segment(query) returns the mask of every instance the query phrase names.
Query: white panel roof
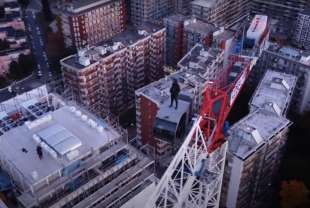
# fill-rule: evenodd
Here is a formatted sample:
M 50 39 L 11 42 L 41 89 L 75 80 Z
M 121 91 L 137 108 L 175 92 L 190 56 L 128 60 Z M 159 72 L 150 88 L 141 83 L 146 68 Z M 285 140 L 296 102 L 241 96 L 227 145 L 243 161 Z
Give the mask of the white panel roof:
M 82 144 L 80 140 L 76 137 L 69 131 L 63 127 L 57 124 L 55 124 L 39 132 L 38 131 L 38 135 L 42 140 L 59 154 L 64 155 L 69 152 L 81 146 Z

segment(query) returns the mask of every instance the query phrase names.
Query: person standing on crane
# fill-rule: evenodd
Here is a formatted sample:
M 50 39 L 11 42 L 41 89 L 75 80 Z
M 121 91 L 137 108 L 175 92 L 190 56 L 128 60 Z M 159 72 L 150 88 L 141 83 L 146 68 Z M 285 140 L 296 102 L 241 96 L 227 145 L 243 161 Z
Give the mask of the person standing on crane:
M 180 90 L 180 87 L 177 81 L 178 80 L 174 78 L 173 81 L 172 85 L 170 89 L 171 98 L 171 102 L 169 107 L 172 107 L 173 103 L 174 100 L 176 104 L 175 110 L 176 108 L 177 110 L 178 104 L 178 98 Z

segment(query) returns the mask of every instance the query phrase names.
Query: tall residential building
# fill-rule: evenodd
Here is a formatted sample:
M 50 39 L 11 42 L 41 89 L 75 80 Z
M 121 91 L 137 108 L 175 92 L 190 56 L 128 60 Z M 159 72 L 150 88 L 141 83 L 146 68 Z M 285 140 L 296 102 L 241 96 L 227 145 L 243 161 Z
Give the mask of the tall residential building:
M 292 110 L 298 113 L 301 113 L 310 110 L 310 58 L 309 54 L 304 54 L 298 50 L 292 47 L 287 46 L 283 47 L 276 44 L 271 44 L 267 49 L 263 51 L 260 57 L 257 62 L 255 67 L 251 73 L 250 81 L 255 87 L 266 71 L 270 69 L 276 71 L 294 75 L 298 77 L 295 93 L 292 102 Z
M 25 208 L 42 207 L 46 208 L 57 207 L 67 208 L 71 207 L 82 208 L 103 208 L 120 207 L 154 182 L 154 162 L 127 143 L 127 137 L 123 130 L 113 127 L 108 121 L 100 119 L 80 107 L 67 104 L 56 95 L 48 94 L 46 88 L 42 87 L 0 104 L 1 108 L 0 117 L 1 124 L 0 147 L 0 159 L 1 169 L 7 172 L 13 182 L 17 200 L 20 206 Z
M 220 27 L 224 26 L 227 27 L 232 25 L 236 23 L 240 20 L 248 16 L 250 12 L 250 6 L 251 0 L 195 0 L 190 3 L 191 15 L 206 22 L 208 22 Z
M 177 149 L 182 142 L 194 113 L 198 113 L 203 100 L 203 96 L 206 83 L 210 80 L 214 80 L 220 73 L 223 68 L 223 63 L 224 51 L 218 48 L 208 48 L 198 43 L 194 48 L 192 48 L 184 58 L 177 65 L 182 69 L 177 72 L 167 77 L 152 83 L 136 91 L 136 115 L 137 137 L 139 141 L 149 147 L 156 156 L 156 160 L 158 160 L 162 166 L 168 165 L 169 159 Z M 179 83 L 181 90 L 179 95 L 178 108 L 170 107 L 170 94 L 169 90 L 173 79 L 177 79 Z
M 193 0 L 173 0 L 174 4 L 174 9 L 175 13 L 176 13 L 185 14 L 183 15 L 189 14 L 190 10 L 190 2 Z
M 310 7 L 309 7 L 298 14 L 297 20 L 295 24 L 292 41 L 293 41 L 294 44 L 300 48 L 306 49 L 306 50 L 310 51 Z
M 166 16 L 167 16 L 173 12 L 174 8 L 174 0 L 131 0 L 131 22 L 136 25 L 139 25 L 144 23 L 145 22 L 159 22 Z
M 291 100 L 296 83 L 298 77 L 291 75 L 268 70 L 260 83 L 250 102 L 250 113 L 237 123 L 232 126 L 229 131 L 228 142 L 229 146 L 227 154 L 225 171 L 223 181 L 221 206 L 228 208 L 266 207 L 271 199 L 275 176 L 277 175 L 286 144 L 288 129 L 292 122 L 285 118 L 287 110 Z
M 126 6 L 124 0 L 72 0 L 65 3 L 60 3 L 58 6 L 58 13 L 60 17 L 62 31 L 66 47 L 71 47 L 79 49 L 88 45 L 94 45 L 101 42 L 109 39 L 117 34 L 121 33 L 125 29 L 126 17 Z
M 198 20 L 194 18 L 195 19 L 190 19 L 185 21 L 184 24 L 184 29 L 183 52 L 184 54 L 188 52 L 193 47 L 198 43 L 200 43 L 208 47 L 210 47 L 213 41 L 213 33 L 218 29 L 212 24 L 211 24 Z
M 252 5 L 251 12 L 257 14 L 263 14 L 268 16 L 269 18 L 278 20 L 283 23 L 282 24 L 283 27 L 290 27 L 296 20 L 298 13 L 304 9 L 305 9 L 306 5 L 309 1 L 307 0 L 284 0 L 286 1 L 280 0 L 253 0 Z
M 184 22 L 187 18 L 187 17 L 180 14 L 174 14 L 166 18 L 164 18 L 164 24 L 166 28 L 166 64 L 175 68 L 177 64 L 183 56 L 183 44 L 184 26 Z
M 165 37 L 165 29 L 151 24 L 145 24 L 138 28 L 134 27 L 130 27 L 124 32 L 116 36 L 108 42 L 104 43 L 99 46 L 81 50 L 76 54 L 61 60 L 65 87 L 70 95 L 77 102 L 86 106 L 92 111 L 102 116 L 106 116 L 111 113 L 117 115 L 125 111 L 134 106 L 135 90 L 140 88 L 149 83 L 158 80 L 163 76 Z

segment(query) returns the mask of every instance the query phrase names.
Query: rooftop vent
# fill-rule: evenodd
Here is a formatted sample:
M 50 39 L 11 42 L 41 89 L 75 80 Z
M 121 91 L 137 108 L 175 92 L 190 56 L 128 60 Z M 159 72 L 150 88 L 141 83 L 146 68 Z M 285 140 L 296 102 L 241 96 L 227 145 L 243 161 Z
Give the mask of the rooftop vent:
M 31 175 L 34 180 L 37 180 L 39 176 L 37 171 L 32 171 Z
M 97 129 L 98 132 L 101 133 L 103 132 L 104 128 L 102 126 L 98 126 Z
M 87 116 L 83 114 L 82 116 L 81 114 L 81 118 L 83 121 L 87 121 L 88 117 Z
M 112 47 L 112 50 L 115 51 L 119 49 L 121 47 L 122 43 L 120 42 L 115 42 Z
M 138 34 L 140 35 L 147 36 L 148 34 L 148 32 L 144 30 L 138 30 Z
M 106 47 L 100 46 L 99 46 L 94 49 L 101 55 L 104 55 L 108 52 L 107 51 Z
M 85 56 L 80 56 L 79 58 L 79 62 L 82 66 L 86 66 L 85 67 L 90 65 L 90 58 Z
M 78 56 L 80 57 L 85 55 L 86 51 L 86 49 L 81 49 L 79 50 L 78 51 Z
M 71 105 L 70 110 L 73 114 L 76 110 L 77 109 L 73 106 L 72 107 Z
M 81 111 L 77 110 L 75 113 L 76 116 L 80 117 L 82 115 Z

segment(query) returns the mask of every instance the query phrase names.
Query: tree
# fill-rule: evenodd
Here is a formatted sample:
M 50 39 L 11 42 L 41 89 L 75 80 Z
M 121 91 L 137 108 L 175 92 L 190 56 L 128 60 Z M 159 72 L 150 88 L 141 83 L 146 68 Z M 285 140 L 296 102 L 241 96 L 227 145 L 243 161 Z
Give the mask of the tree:
M 9 77 L 12 79 L 18 79 L 22 77 L 22 73 L 20 69 L 19 65 L 16 61 L 12 61 L 10 64 L 9 69 Z
M 10 45 L 8 41 L 4 40 L 1 40 L 0 38 L 0 51 L 5 50 L 10 48 Z
M 18 60 L 19 67 L 21 71 L 24 76 L 27 75 L 29 75 L 33 70 L 34 65 L 34 61 L 32 55 L 28 55 L 20 54 Z
M 295 180 L 290 180 L 292 181 L 283 181 L 281 185 L 280 198 L 281 196 L 281 207 L 284 208 L 310 208 L 309 192 L 307 188 L 303 182 Z
M 8 86 L 8 82 L 6 78 L 4 76 L 0 76 L 0 89 L 5 87 Z

